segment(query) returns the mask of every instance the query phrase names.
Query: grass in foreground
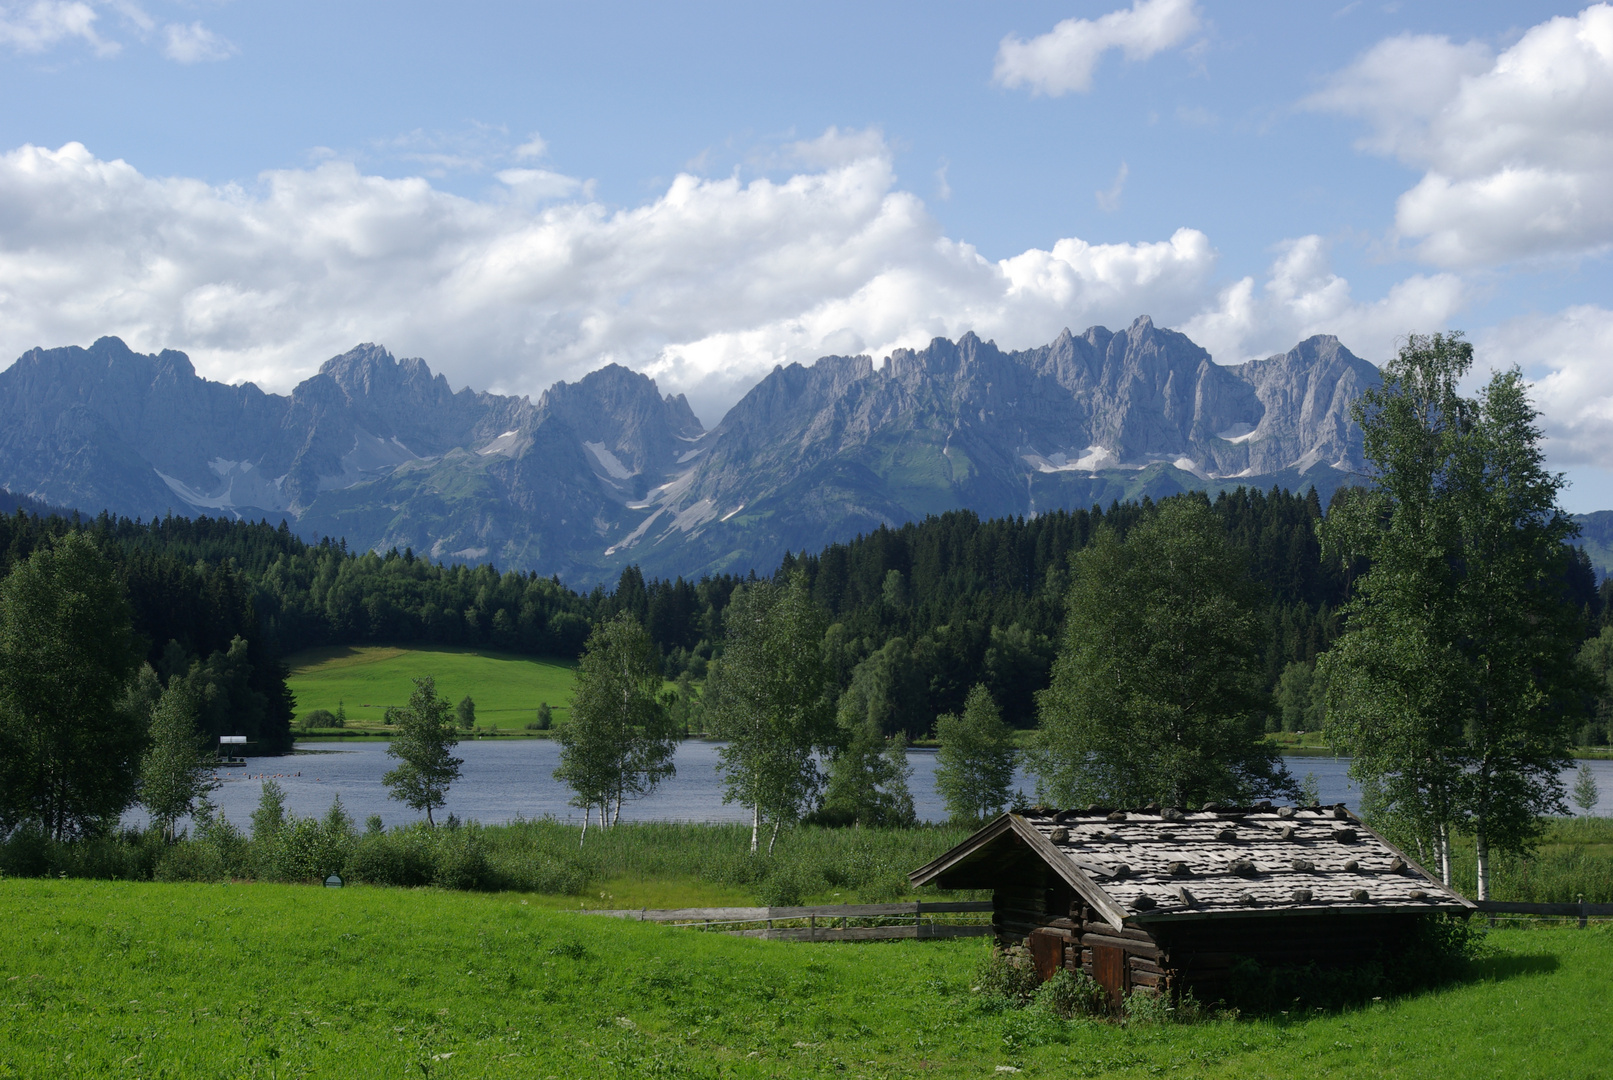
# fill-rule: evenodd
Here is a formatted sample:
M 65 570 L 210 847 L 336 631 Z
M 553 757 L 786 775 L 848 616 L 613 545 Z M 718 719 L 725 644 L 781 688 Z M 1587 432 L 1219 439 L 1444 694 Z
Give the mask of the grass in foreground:
M 575 665 L 569 662 L 504 653 L 442 646 L 427 648 L 332 646 L 304 651 L 288 658 L 288 685 L 296 696 L 299 716 L 320 708 L 335 713 L 340 702 L 344 704 L 350 728 L 383 730 L 385 707 L 405 705 L 413 688 L 412 679 L 426 674 L 435 676 L 439 692 L 455 704 L 468 694 L 475 702 L 478 727 L 496 724 L 502 729 L 522 729 L 536 718 L 538 703 L 547 700 L 559 721 L 569 714 Z
M 169 885 L 6 880 L 0 890 L 11 931 L 0 945 L 0 1077 L 164 1076 L 565 1077 L 993 1076 L 1006 1065 L 1029 1077 L 1522 1077 L 1584 1078 L 1607 1076 L 1604 1036 L 1613 1014 L 1604 986 L 1613 960 L 1613 934 L 1604 929 L 1500 931 L 1475 980 L 1451 989 L 1340 1014 L 1129 1027 L 984 1008 L 969 986 L 984 943 L 960 941 L 814 945 L 746 940 L 540 909 L 519 896 L 284 886 Z

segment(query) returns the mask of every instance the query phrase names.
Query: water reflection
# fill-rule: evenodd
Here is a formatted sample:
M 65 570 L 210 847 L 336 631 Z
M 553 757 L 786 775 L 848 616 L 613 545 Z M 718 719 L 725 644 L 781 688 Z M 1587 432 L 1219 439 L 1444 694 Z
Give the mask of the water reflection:
M 246 767 L 223 770 L 213 800 L 232 822 L 244 827 L 259 798 L 261 778 L 272 777 L 286 790 L 288 808 L 300 815 L 322 815 L 338 794 L 350 815 L 359 821 L 378 813 L 389 826 L 421 817 L 389 798 L 380 777 L 393 764 L 383 743 L 299 745 L 300 753 L 286 757 L 251 759 Z M 439 820 L 448 813 L 490 824 L 546 816 L 580 821 L 580 811 L 568 805 L 569 791 L 551 777 L 558 763 L 559 745 L 549 739 L 462 742 L 455 752 L 465 760 L 461 779 L 453 785 Z M 746 808 L 723 803 L 717 743 L 692 739 L 680 745 L 675 759 L 677 774 L 650 797 L 623 805 L 623 821 L 747 821 Z M 1322 802 L 1358 806 L 1359 793 L 1347 777 L 1348 758 L 1287 756 L 1284 760 L 1297 780 L 1314 773 Z M 935 822 L 947 817 L 934 783 L 936 756 L 934 750 L 910 750 L 911 788 L 920 819 Z M 1613 812 L 1613 761 L 1591 762 L 1603 798 L 1598 813 Z M 1034 791 L 1034 779 L 1018 771 L 1015 784 L 1028 794 Z M 143 824 L 143 814 L 130 813 L 129 824 Z

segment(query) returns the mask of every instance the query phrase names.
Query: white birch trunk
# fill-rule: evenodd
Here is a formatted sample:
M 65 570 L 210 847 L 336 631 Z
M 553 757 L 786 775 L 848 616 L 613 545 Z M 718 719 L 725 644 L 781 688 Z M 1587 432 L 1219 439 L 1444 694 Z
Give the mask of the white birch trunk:
M 770 840 L 768 852 L 770 858 L 772 857 L 774 849 L 779 832 L 780 822 L 775 820 L 774 826 Z
M 1451 845 L 1449 825 L 1442 823 L 1439 827 L 1439 832 L 1437 840 L 1439 851 L 1440 873 L 1442 882 L 1448 889 L 1451 885 L 1452 878 L 1451 863 Z
M 759 828 L 760 818 L 759 801 L 753 804 L 753 818 L 750 851 L 753 856 L 757 855 L 759 844 Z
M 582 847 L 586 837 L 586 834 L 592 813 L 592 806 L 589 805 L 585 807 L 585 813 L 584 822 L 581 835 L 579 841 L 579 847 Z
M 1475 823 L 1477 878 L 1477 900 L 1486 901 L 1490 899 L 1490 867 L 1488 842 L 1484 820 L 1480 817 Z

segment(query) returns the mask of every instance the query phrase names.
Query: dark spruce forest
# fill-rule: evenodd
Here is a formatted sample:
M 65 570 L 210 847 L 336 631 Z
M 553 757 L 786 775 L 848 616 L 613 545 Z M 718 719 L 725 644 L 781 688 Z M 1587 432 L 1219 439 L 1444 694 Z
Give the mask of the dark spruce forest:
M 722 613 L 742 576 L 646 578 L 635 565 L 624 570 L 613 587 L 580 592 L 539 574 L 426 559 L 405 551 L 357 552 L 340 540 L 304 541 L 286 524 L 172 517 L 151 521 L 47 512 L 36 505 L 0 518 L 0 576 L 49 539 L 77 530 L 93 538 L 124 581 L 146 658 L 163 676 L 187 672 L 204 690 L 208 734 L 245 733 L 265 749 L 290 747 L 295 704 L 285 686 L 284 655 L 313 645 L 443 643 L 566 658 L 578 656 L 593 626 L 626 610 L 640 620 L 661 652 L 664 674 L 685 692 L 723 648 Z M 968 511 L 954 511 L 783 558 L 772 576 L 804 573 L 830 624 L 824 648 L 842 689 L 859 679 L 870 691 L 886 732 L 924 737 L 938 714 L 959 711 L 971 686 L 984 682 L 1014 726 L 1033 726 L 1035 693 L 1046 686 L 1061 627 L 1070 560 L 1104 523 L 1123 533 L 1157 508 L 1146 498 L 1100 508 L 985 520 Z M 1267 728 L 1307 728 L 1309 668 L 1342 629 L 1335 613 L 1350 583 L 1346 571 L 1323 563 L 1315 532 L 1324 509 L 1317 494 L 1236 489 L 1209 503 L 1262 590 L 1267 682 L 1273 697 Z M 1564 583 L 1592 636 L 1611 612 L 1609 583 L 1599 588 L 1589 558 L 1577 549 Z M 1595 721 L 1581 741 L 1603 741 L 1605 721 Z

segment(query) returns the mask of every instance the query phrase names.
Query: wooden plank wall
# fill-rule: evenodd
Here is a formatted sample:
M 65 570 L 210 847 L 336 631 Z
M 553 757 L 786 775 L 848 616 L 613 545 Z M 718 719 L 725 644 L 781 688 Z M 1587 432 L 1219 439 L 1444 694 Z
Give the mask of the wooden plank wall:
M 1165 952 L 1147 931 L 1131 928 L 1116 930 L 1041 863 L 998 885 L 994 892 L 993 924 L 999 943 L 1010 947 L 1024 946 L 1032 933 L 1054 937 L 1064 942 L 1063 966 L 1099 979 L 1093 951 L 1095 946 L 1109 946 L 1121 950 L 1123 976 L 1119 985 L 1105 987 L 1116 998 L 1137 987 L 1157 991 L 1169 984 Z

